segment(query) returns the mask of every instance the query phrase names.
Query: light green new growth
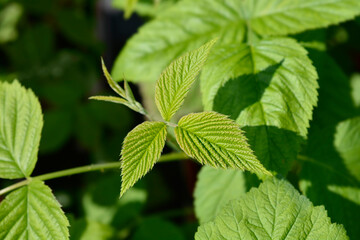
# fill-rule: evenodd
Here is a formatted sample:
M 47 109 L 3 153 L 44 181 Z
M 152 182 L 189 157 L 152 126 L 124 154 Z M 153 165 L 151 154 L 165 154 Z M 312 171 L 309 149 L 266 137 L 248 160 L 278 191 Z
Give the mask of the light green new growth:
M 125 90 L 118 85 L 112 78 L 107 69 L 103 60 L 104 59 L 101 59 L 103 72 L 107 80 L 108 84 L 120 97 L 106 96 L 95 96 L 88 98 L 90 99 L 104 101 L 111 102 L 124 105 L 135 111 L 140 113 L 141 114 L 146 115 L 146 113 L 143 107 L 140 103 L 136 101 L 134 97 L 131 89 L 126 80 L 124 80 L 124 86 Z
M 0 178 L 6 178 L 10 179 L 28 177 L 31 175 L 37 160 L 38 149 L 43 122 L 43 118 L 40 105 L 38 99 L 31 90 L 27 90 L 19 84 L 16 80 L 12 83 L 0 82 L 0 168 Z
M 200 113 L 195 113 L 187 115 L 181 118 L 175 130 L 176 139 L 183 151 L 191 157 L 197 160 L 202 164 L 206 164 L 218 168 L 229 168 L 247 170 L 262 175 L 262 174 L 271 175 L 256 158 L 249 146 L 243 133 L 243 132 L 235 122 L 224 115 L 214 112 L 204 112 Z
M 360 14 L 360 0 L 354 0 L 235 0 L 196 0 L 183 0 L 173 7 L 159 15 L 155 20 L 143 26 L 136 35 L 129 40 L 116 61 L 112 72 L 115 79 L 121 79 L 124 74 L 133 81 L 155 81 L 163 70 L 172 60 L 186 52 L 203 44 L 218 35 L 220 44 L 235 44 L 243 42 L 246 36 L 250 37 L 256 34 L 262 36 L 282 36 L 297 33 L 311 29 L 321 28 L 344 21 L 349 20 Z
M 237 199 L 241 196 L 246 193 L 245 179 L 242 171 L 233 169 L 215 169 L 208 166 L 204 166 L 199 173 L 194 193 L 194 199 L 195 211 L 196 215 L 200 222 L 200 224 L 208 222 L 214 219 L 215 217 L 226 204 L 231 200 Z
M 139 125 L 129 132 L 124 141 L 121 156 L 122 183 L 120 196 L 121 196 L 142 177 L 150 170 L 159 159 L 164 146 L 167 132 L 167 127 L 165 123 L 159 122 L 148 122 L 148 121 Z
M 52 193 L 50 188 L 40 181 L 34 180 L 27 185 L 13 192 L 7 196 L 0 206 L 0 239 L 5 240 L 12 240 L 16 239 L 23 240 L 36 240 L 34 239 L 45 240 L 54 239 L 61 240 L 65 240 L 69 239 L 69 234 L 68 229 L 69 223 L 66 217 Z
M 321 239 L 328 240 L 344 240 L 349 239 L 344 228 L 340 225 L 332 224 L 323 206 L 314 206 L 306 197 L 299 194 L 290 183 L 284 180 L 280 180 L 273 178 L 262 183 L 259 188 L 254 188 L 243 197 L 238 200 L 231 201 L 213 221 L 200 226 L 195 236 L 195 240 L 222 240 L 226 239 L 239 240 L 265 239 L 280 240 L 301 240 L 306 239 L 317 240 Z
M 179 109 L 183 103 L 186 96 L 190 88 L 195 81 L 205 62 L 213 45 L 215 44 L 216 40 L 213 40 L 194 51 L 189 52 L 173 62 L 164 70 L 156 84 L 155 97 L 156 105 L 165 121 L 169 121 L 172 117 Z

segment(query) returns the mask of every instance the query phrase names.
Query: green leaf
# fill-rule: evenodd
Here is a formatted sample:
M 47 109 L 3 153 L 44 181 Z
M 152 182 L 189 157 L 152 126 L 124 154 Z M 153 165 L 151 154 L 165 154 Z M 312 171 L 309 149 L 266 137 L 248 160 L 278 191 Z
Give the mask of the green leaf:
M 332 224 L 323 206 L 314 206 L 307 198 L 299 194 L 291 184 L 284 180 L 280 180 L 273 178 L 262 183 L 259 188 L 254 188 L 243 197 L 238 200 L 231 201 L 212 222 L 200 226 L 195 236 L 195 240 L 217 240 L 230 239 L 234 240 L 267 239 L 277 240 L 284 239 L 300 240 L 305 239 L 348 239 L 345 229 L 340 225 Z
M 264 40 L 251 44 L 237 44 L 220 47 L 214 47 L 207 63 L 203 70 L 201 77 L 201 86 L 203 94 L 203 102 L 206 110 L 213 110 L 228 115 L 246 129 L 246 135 L 256 155 L 267 169 L 286 174 L 298 152 L 300 136 L 306 137 L 309 121 L 312 116 L 312 111 L 317 101 L 317 74 L 304 48 L 294 40 L 285 38 Z
M 245 28 L 244 21 L 241 17 L 241 13 L 238 0 L 230 0 L 225 2 L 222 0 L 200 0 L 196 1 L 190 0 L 185 1 L 181 1 L 161 14 L 154 20 L 140 28 L 139 33 L 135 35 L 127 43 L 124 49 L 118 57 L 111 72 L 115 80 L 122 79 L 124 74 L 129 81 L 156 81 L 159 77 L 161 73 L 173 60 L 187 52 L 197 48 L 214 38 L 220 36 L 219 43 L 241 42 L 244 38 L 245 32 Z
M 212 40 L 198 49 L 188 53 L 171 63 L 164 71 L 157 82 L 155 93 L 155 102 L 164 120 L 169 122 L 172 117 L 179 109 L 183 103 L 186 96 L 190 88 L 196 79 L 197 76 L 201 70 L 208 56 L 212 46 L 215 44 L 216 40 Z
M 43 182 L 36 180 L 32 180 L 28 185 L 10 193 L 0 205 L 0 239 L 6 240 L 21 239 L 26 239 L 30 240 L 35 239 L 39 239 L 43 240 L 54 239 L 62 240 L 69 239 L 69 235 L 68 228 L 69 224 L 66 217 L 52 193 L 50 188 L 46 186 Z
M 321 129 L 316 126 L 316 130 L 311 129 L 312 133 L 309 137 L 309 142 L 306 148 L 305 156 L 300 156 L 299 160 L 303 161 L 301 168 L 300 181 L 299 185 L 302 192 L 315 204 L 320 205 L 324 205 L 327 210 L 330 217 L 335 221 L 344 225 L 347 230 L 348 234 L 351 239 L 358 239 L 360 236 L 360 230 L 357 226 L 360 219 L 358 212 L 360 211 L 360 183 L 351 175 L 336 151 L 333 145 L 333 141 L 334 128 L 327 128 Z
M 352 118 L 356 113 L 350 94 L 350 87 L 349 80 L 333 60 L 326 54 L 321 52 L 311 51 L 310 57 L 314 62 L 319 74 L 319 82 L 320 86 L 318 107 L 314 111 L 314 118 L 309 129 L 308 140 L 299 158 L 302 162 L 300 176 L 300 190 L 316 205 L 324 205 L 328 213 L 332 220 L 344 225 L 350 238 L 355 239 L 360 239 L 360 230 L 357 226 L 360 221 L 360 188 L 359 182 L 349 171 L 340 155 L 337 151 L 334 145 L 334 137 L 337 124 L 342 121 L 348 118 Z
M 356 117 L 358 118 L 353 118 L 346 121 L 340 123 L 337 127 L 335 137 L 334 145 L 337 151 L 343 159 L 345 164 L 347 168 L 357 179 L 360 183 L 360 117 Z
M 127 98 L 125 91 L 115 82 L 108 71 L 104 62 L 103 58 L 101 58 L 102 68 L 105 78 L 106 78 L 109 85 L 113 90 L 115 92 L 120 96 L 125 99 Z
M 139 125 L 130 132 L 129 132 L 124 141 L 121 153 L 121 159 L 122 163 L 121 167 L 122 171 L 122 183 L 120 195 L 121 196 L 151 169 L 158 160 L 165 144 L 166 134 L 167 133 L 166 124 L 162 122 L 148 122 L 148 121 Z
M 195 201 L 195 209 L 196 215 L 200 222 L 201 223 L 205 223 L 211 221 L 228 202 L 237 198 L 246 193 L 246 188 L 244 176 L 243 172 L 241 170 L 225 169 L 216 169 L 206 166 L 204 166 L 198 175 L 198 180 L 196 184 L 194 195 Z
M 249 11 L 244 14 L 252 30 L 262 36 L 273 35 L 285 35 L 297 33 L 311 29 L 327 27 L 332 24 L 336 24 L 351 19 L 360 14 L 360 2 L 357 0 L 253 0 L 249 1 L 244 1 L 243 9 Z
M 191 157 L 197 160 L 202 164 L 206 164 L 218 168 L 231 168 L 251 171 L 255 173 L 271 175 L 255 157 L 247 142 L 243 132 L 235 122 L 224 115 L 213 112 L 204 112 L 200 113 L 195 113 L 187 115 L 181 118 L 178 125 L 175 129 L 175 133 L 177 141 L 184 152 Z
M 213 49 L 213 53 L 203 71 L 201 78 L 204 105 L 207 110 L 212 109 L 216 111 L 221 110 L 221 112 L 230 116 L 243 126 L 257 126 L 262 125 L 273 126 L 296 132 L 302 136 L 306 136 L 312 114 L 312 110 L 317 101 L 317 74 L 304 48 L 292 39 L 277 39 L 263 40 L 253 44 L 237 44 Z M 234 99 L 229 101 L 230 97 Z
M 175 225 L 168 221 L 155 217 L 149 217 L 142 222 L 139 227 L 135 232 L 133 237 L 132 240 L 185 240 L 185 238 L 183 234 L 179 228 Z
M 159 76 L 162 70 L 174 59 L 186 52 L 200 46 L 215 37 L 219 37 L 219 44 L 241 43 L 247 35 L 250 39 L 256 34 L 263 36 L 281 36 L 300 32 L 310 29 L 323 27 L 351 19 L 356 15 L 360 14 L 360 2 L 356 0 L 249 0 L 245 1 L 233 0 L 196 0 L 183 0 L 158 16 L 155 20 L 143 26 L 138 33 L 130 39 L 116 61 L 112 72 L 116 81 L 123 78 L 123 74 L 132 81 L 155 81 Z
M 27 90 L 19 84 L 16 80 L 10 84 L 0 82 L 0 168 L 0 178 L 7 178 L 11 179 L 27 177 L 31 175 L 37 160 L 37 156 L 41 132 L 43 124 L 43 119 L 39 102 L 35 95 L 31 90 Z

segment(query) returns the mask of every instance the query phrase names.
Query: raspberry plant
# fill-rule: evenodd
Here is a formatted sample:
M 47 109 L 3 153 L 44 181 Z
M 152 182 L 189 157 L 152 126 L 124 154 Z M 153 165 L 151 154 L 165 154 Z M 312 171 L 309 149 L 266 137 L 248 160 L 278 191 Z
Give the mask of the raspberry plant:
M 16 81 L 0 83 L 0 177 L 6 179 L 25 179 L 0 191 L 0 195 L 9 193 L 0 205 L 0 239 L 69 239 L 69 222 L 49 188 L 44 181 L 62 176 L 112 168 L 121 168 L 122 179 L 120 197 L 160 161 L 175 158 L 191 158 L 204 166 L 199 174 L 195 194 L 195 211 L 200 223 L 195 240 L 247 239 L 360 239 L 359 221 L 360 187 L 360 112 L 355 92 L 353 102 L 344 100 L 350 92 L 343 91 L 347 78 L 324 50 L 325 44 L 303 37 L 298 33 L 327 26 L 351 19 L 360 14 L 360 0 L 306 0 L 300 1 L 278 0 L 183 0 L 166 10 L 145 26 L 129 41 L 117 59 L 111 75 L 102 62 L 104 74 L 109 85 L 118 96 L 96 96 L 92 99 L 122 104 L 143 115 L 147 120 L 130 131 L 124 141 L 119 162 L 81 167 L 33 177 L 31 175 L 37 160 L 37 154 L 43 122 L 40 104 L 31 90 L 27 90 Z M 125 80 L 123 89 L 117 82 L 125 76 L 133 82 L 155 82 L 155 103 L 162 119 L 155 119 L 135 98 L 129 85 Z M 200 74 L 202 101 L 205 111 L 187 114 L 176 121 L 173 117 L 182 105 L 191 87 Z M 174 148 L 185 152 L 160 156 L 167 141 Z M 132 4 L 127 17 L 136 7 Z

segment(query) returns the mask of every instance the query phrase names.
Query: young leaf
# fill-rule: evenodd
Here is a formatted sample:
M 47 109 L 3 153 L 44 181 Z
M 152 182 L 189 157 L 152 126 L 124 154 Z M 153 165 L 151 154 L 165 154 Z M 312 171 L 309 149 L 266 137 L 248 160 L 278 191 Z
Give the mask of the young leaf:
M 351 19 L 360 14 L 360 1 L 356 0 L 248 0 L 244 1 L 236 0 L 196 0 L 183 0 L 173 7 L 161 14 L 153 21 L 143 26 L 138 33 L 132 37 L 116 60 L 112 73 L 116 80 L 121 79 L 124 73 L 131 81 L 155 81 L 159 76 L 161 72 L 172 60 L 190 50 L 200 46 L 211 39 L 218 36 L 220 44 L 239 43 L 243 42 L 247 31 L 249 36 L 255 33 L 262 36 L 281 36 L 300 32 L 310 29 L 319 28 Z
M 69 234 L 68 229 L 69 223 L 66 217 L 52 193 L 50 188 L 46 186 L 43 182 L 37 180 L 33 180 L 26 186 L 14 191 L 7 196 L 0 206 L 0 239 L 6 240 L 21 239 L 44 239 L 42 240 L 53 239 L 64 240 L 69 239 Z
M 110 87 L 121 97 L 126 99 L 126 94 L 124 90 L 113 80 L 110 74 L 107 69 L 103 59 L 101 57 L 102 69 L 104 74 Z
M 200 222 L 201 223 L 205 223 L 211 221 L 230 200 L 236 199 L 246 193 L 246 189 L 244 175 L 241 170 L 227 169 L 215 169 L 208 166 L 204 166 L 199 173 L 194 193 L 195 203 L 195 209 L 196 215 Z
M 129 132 L 124 141 L 121 156 L 122 166 L 121 164 L 122 174 L 122 183 L 120 197 L 124 194 L 126 190 L 132 186 L 151 169 L 158 160 L 165 144 L 166 134 L 167 133 L 166 124 L 161 122 L 144 122 Z
M 104 63 L 103 58 L 102 60 L 101 58 L 103 71 L 109 85 L 120 97 L 106 96 L 95 96 L 88 98 L 91 99 L 110 102 L 111 102 L 125 105 L 131 109 L 144 115 L 146 115 L 146 113 L 143 107 L 140 103 L 136 101 L 134 97 L 131 89 L 126 80 L 124 80 L 124 84 L 125 90 L 120 87 L 112 78 L 107 69 Z
M 215 44 L 216 40 L 212 40 L 198 49 L 188 53 L 171 63 L 164 71 L 161 75 L 159 80 L 157 81 L 155 93 L 155 102 L 162 116 L 165 121 L 170 121 L 171 118 L 181 106 L 190 88 L 196 79 L 204 64 L 210 51 L 211 47 Z
M 43 118 L 39 101 L 31 90 L 27 90 L 19 84 L 16 80 L 12 83 L 0 82 L 0 168 L 0 178 L 7 178 L 11 179 L 27 177 L 31 175 L 37 160 L 37 156 L 43 122 Z
M 175 133 L 177 141 L 184 152 L 191 157 L 197 160 L 202 164 L 210 165 L 214 167 L 239 169 L 244 170 L 248 170 L 255 173 L 271 175 L 256 158 L 250 148 L 242 131 L 237 124 L 226 116 L 215 112 L 203 112 L 201 113 L 195 113 L 187 115 L 181 118 L 178 125 L 175 129 Z
M 307 198 L 299 194 L 292 185 L 284 180 L 280 180 L 273 178 L 262 183 L 259 188 L 254 188 L 243 197 L 238 200 L 231 201 L 213 221 L 200 226 L 195 236 L 195 240 L 217 240 L 230 239 L 235 240 L 266 239 L 271 239 L 276 240 L 281 239 L 285 240 L 318 239 L 348 239 L 345 229 L 340 225 L 332 224 L 323 206 L 314 206 Z

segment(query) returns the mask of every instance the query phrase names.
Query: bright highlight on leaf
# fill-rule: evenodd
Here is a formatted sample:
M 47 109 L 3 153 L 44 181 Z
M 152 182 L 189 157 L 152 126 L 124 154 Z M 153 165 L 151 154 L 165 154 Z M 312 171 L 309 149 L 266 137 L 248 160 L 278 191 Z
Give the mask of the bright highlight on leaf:
M 214 112 L 204 112 L 200 113 L 195 113 L 187 115 L 181 118 L 175 131 L 177 141 L 184 152 L 191 157 L 197 160 L 202 164 L 206 164 L 218 168 L 231 168 L 251 171 L 255 173 L 271 175 L 255 157 L 247 142 L 243 132 L 235 122 L 224 115 Z
M 165 121 L 170 121 L 171 118 L 182 105 L 189 90 L 202 68 L 213 45 L 215 44 L 216 40 L 212 40 L 198 49 L 188 53 L 173 62 L 164 70 L 156 84 L 155 99 L 156 105 Z
M 122 176 L 122 183 L 120 197 L 124 194 L 126 190 L 132 186 L 150 170 L 159 159 L 165 143 L 167 128 L 166 124 L 161 122 L 149 122 L 147 121 L 134 128 L 126 137 L 124 141 L 121 156 L 122 166 L 121 164 Z
M 27 90 L 19 84 L 16 80 L 12 83 L 0 82 L 0 167 L 0 178 L 6 178 L 10 179 L 27 177 L 31 175 L 37 160 L 38 149 L 39 145 L 41 132 L 43 124 L 43 118 L 41 110 L 41 107 L 37 98 L 31 90 Z
M 195 236 L 195 240 L 221 240 L 228 239 L 237 240 L 268 239 L 277 240 L 329 239 L 348 240 L 345 229 L 340 225 L 332 224 L 323 206 L 314 206 L 307 198 L 299 194 L 290 183 L 284 180 L 280 180 L 273 178 L 262 183 L 259 188 L 254 188 L 243 197 L 238 200 L 231 201 L 213 221 L 200 226 Z
M 69 239 L 69 234 L 68 229 L 69 223 L 66 217 L 52 193 L 50 188 L 40 181 L 34 180 L 26 186 L 19 189 L 13 192 L 7 196 L 0 206 L 0 239 L 4 240 L 25 239 L 33 240 L 34 239 L 48 240 L 50 239 L 65 240 Z
M 360 13 L 360 2 L 357 0 L 250 0 L 244 1 L 243 8 L 245 10 L 250 9 L 249 16 L 245 16 L 251 26 L 252 30 L 263 36 L 272 35 L 278 35 L 276 36 L 298 33 L 306 30 L 325 27 L 351 19 Z
M 124 74 L 133 81 L 155 81 L 159 76 L 161 72 L 172 60 L 186 52 L 197 47 L 218 36 L 220 44 L 235 44 L 243 42 L 245 37 L 255 33 L 261 36 L 282 36 L 297 33 L 311 29 L 319 28 L 351 19 L 360 14 L 360 1 L 356 0 L 226 0 L 196 0 L 182 0 L 174 7 L 164 12 L 153 21 L 140 28 L 139 33 L 130 39 L 116 61 L 112 72 L 116 80 L 121 79 Z

